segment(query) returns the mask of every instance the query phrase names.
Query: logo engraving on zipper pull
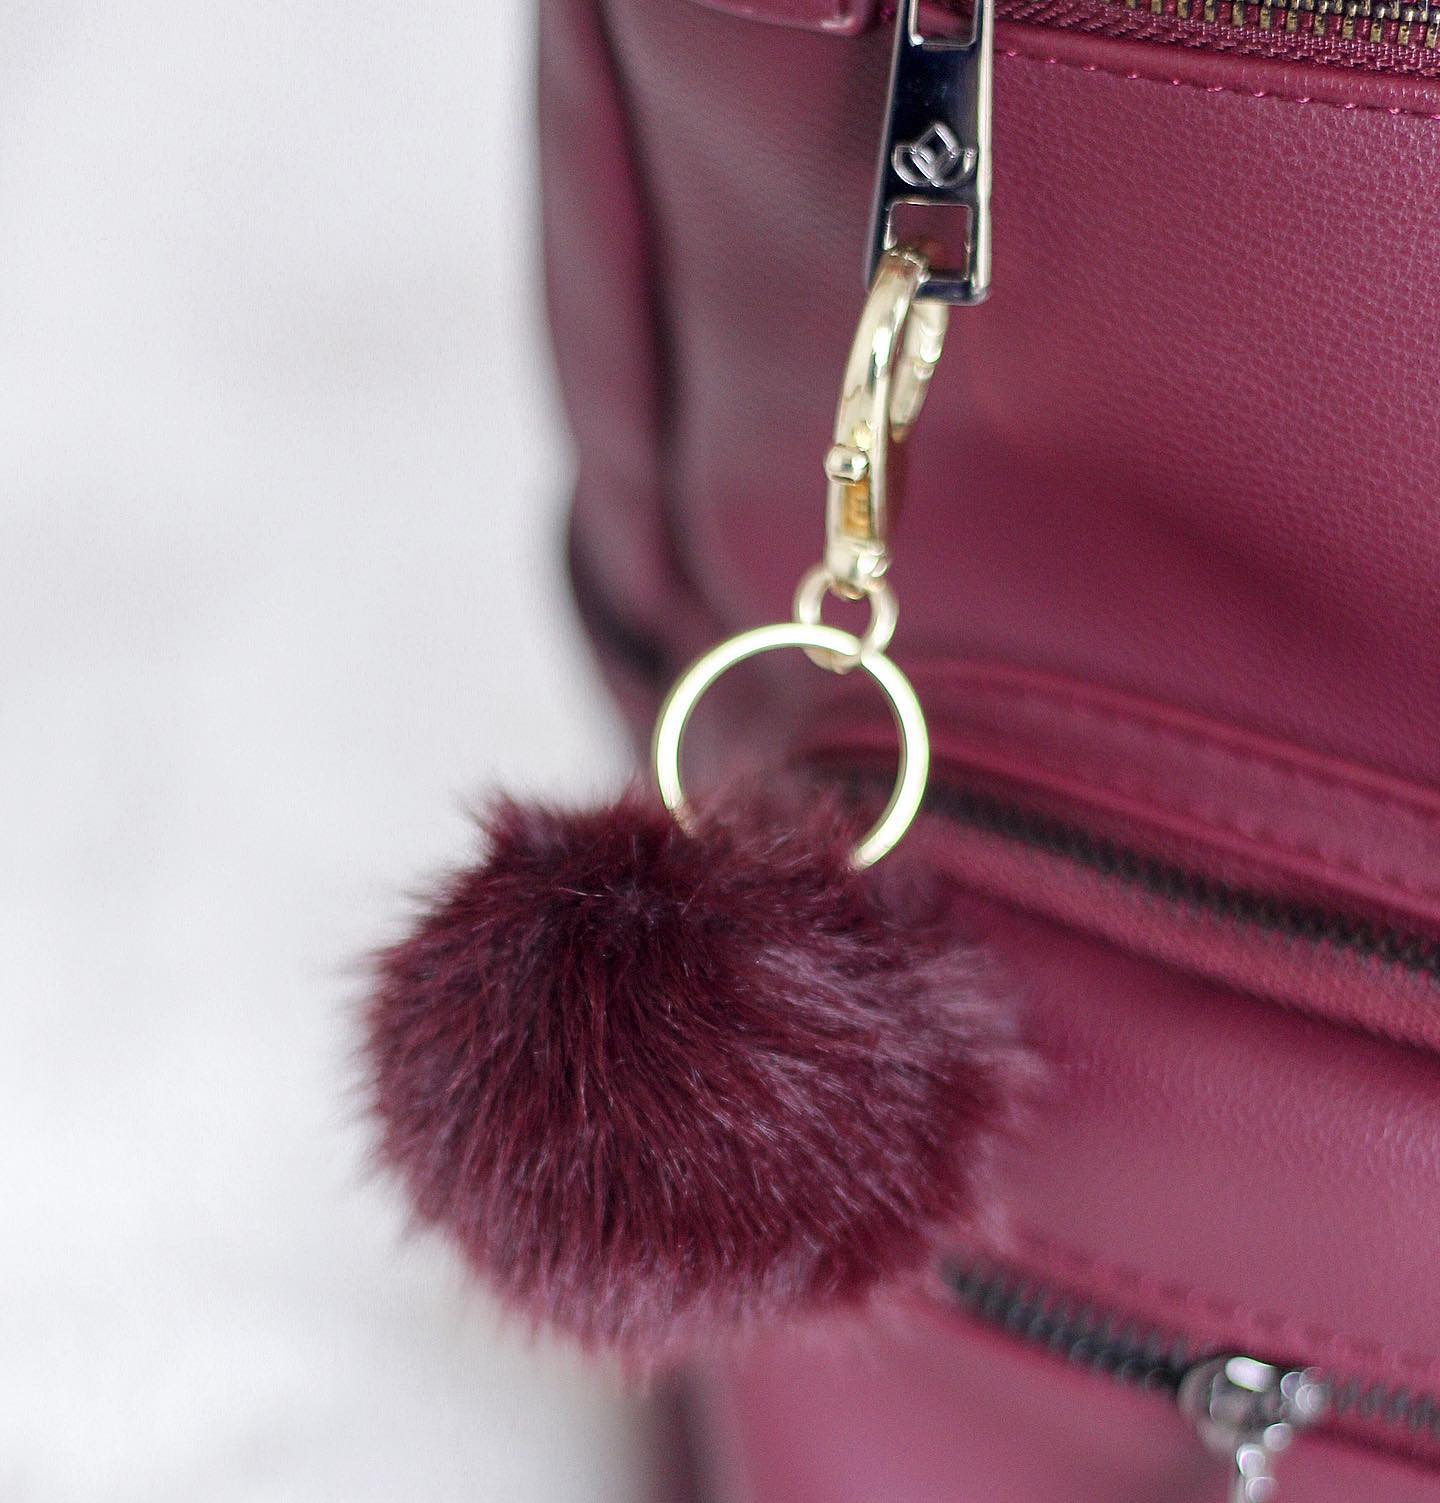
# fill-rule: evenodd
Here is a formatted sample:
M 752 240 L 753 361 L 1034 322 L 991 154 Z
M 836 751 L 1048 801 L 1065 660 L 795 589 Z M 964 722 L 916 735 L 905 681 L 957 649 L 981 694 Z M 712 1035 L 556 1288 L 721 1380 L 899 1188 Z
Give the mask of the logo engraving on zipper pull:
M 975 0 L 970 37 L 963 39 L 924 37 L 919 30 L 919 0 L 899 0 L 885 128 L 878 165 L 868 273 L 871 282 L 883 254 L 901 247 L 895 212 L 899 209 L 962 211 L 925 218 L 924 233 L 906 238 L 928 263 L 928 276 L 919 293 L 921 300 L 960 304 L 978 304 L 988 293 L 990 278 L 991 104 L 993 68 L 995 0 Z
M 951 186 L 973 173 L 977 156 L 975 149 L 962 147 L 948 127 L 941 121 L 936 121 L 915 141 L 896 145 L 891 160 L 896 174 L 912 187 L 928 186 L 939 189 Z

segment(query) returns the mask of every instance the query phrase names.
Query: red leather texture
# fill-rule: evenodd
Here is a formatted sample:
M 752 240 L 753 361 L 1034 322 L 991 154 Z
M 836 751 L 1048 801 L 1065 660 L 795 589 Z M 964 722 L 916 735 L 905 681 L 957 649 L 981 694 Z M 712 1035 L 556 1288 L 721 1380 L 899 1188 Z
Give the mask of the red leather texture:
M 1435 632 L 1440 444 L 1404 399 L 1440 380 L 1440 328 L 1423 268 L 1440 253 L 1440 219 L 1430 208 L 1440 169 L 1440 136 L 1431 120 L 1364 106 L 1363 83 L 1346 75 L 1354 109 L 1168 83 L 1017 56 L 996 65 L 995 287 L 989 303 L 959 318 L 915 441 L 894 579 L 905 607 L 905 646 L 1025 664 L 1147 695 L 1432 785 L 1440 780 L 1440 635 Z M 624 59 L 640 179 L 657 215 L 652 231 L 669 381 L 668 475 L 685 576 L 716 615 L 735 625 L 785 615 L 794 579 L 818 551 L 817 456 L 827 444 L 833 393 L 817 372 L 839 368 L 852 331 L 887 44 L 878 30 L 854 41 L 748 24 L 692 5 L 612 0 L 611 42 Z
M 668 536 L 664 463 L 664 403 L 661 393 L 662 339 L 649 224 L 631 153 L 631 131 L 600 15 L 591 0 L 553 0 L 540 8 L 539 90 L 545 104 L 538 117 L 541 152 L 547 167 L 543 212 L 546 282 L 552 337 L 578 459 L 576 489 L 585 518 L 587 556 L 638 630 L 655 633 L 668 615 L 677 577 Z
M 942 776 L 1138 852 L 1136 868 L 937 815 L 914 837 L 949 878 L 980 896 L 979 934 L 1011 975 L 1056 1081 L 1001 1181 L 1013 1228 L 1004 1261 L 1215 1349 L 1257 1350 L 1417 1393 L 1440 1392 L 1440 981 L 1389 932 L 1433 944 L 1440 927 L 1440 446 L 1426 406 L 1440 379 L 1440 84 L 1013 26 L 1001 27 L 995 83 L 994 293 L 983 308 L 959 312 L 912 448 L 893 579 L 903 606 L 895 653 L 923 689 Z M 583 606 L 639 723 L 670 670 L 724 631 L 787 616 L 795 578 L 819 556 L 823 455 L 854 321 L 889 40 L 856 11 L 800 0 L 708 7 L 676 0 L 545 0 L 541 115 L 552 314 L 580 464 L 572 542 Z M 709 1382 L 722 1503 L 931 1503 L 1219 1497 L 1218 1472 L 1172 1410 L 958 1320 L 917 1320 L 909 1331 L 875 1330 L 838 1356 L 774 1346 Z M 879 710 L 800 662 L 749 671 L 727 718 L 698 726 L 702 765 L 721 770 L 787 737 L 872 764 L 891 755 Z M 1282 1499 L 1440 1500 L 1437 1458 L 1398 1432 L 1383 1445 L 1307 1437 L 1284 1460 Z M 1149 862 L 1264 896 L 1252 915 L 1125 875 Z M 1333 936 L 1303 933 L 1309 905 L 1352 916 Z
M 1013 1239 L 1006 1260 L 1164 1328 L 1186 1331 L 1211 1350 L 1291 1352 L 1367 1380 L 1440 1387 L 1440 1288 L 1433 1276 L 1440 1233 L 1440 1059 L 1254 1003 L 999 908 L 977 922 L 977 932 L 1013 974 L 1023 974 L 1032 1031 L 1054 1071 L 1053 1087 L 1028 1140 L 1005 1172 Z

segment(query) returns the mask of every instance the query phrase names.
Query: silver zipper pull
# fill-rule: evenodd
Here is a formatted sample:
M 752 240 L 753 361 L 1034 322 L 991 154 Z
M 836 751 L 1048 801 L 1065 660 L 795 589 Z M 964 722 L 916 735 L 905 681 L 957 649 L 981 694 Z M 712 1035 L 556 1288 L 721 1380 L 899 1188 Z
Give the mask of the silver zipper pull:
M 1315 1369 L 1281 1369 L 1243 1355 L 1212 1358 L 1187 1370 L 1177 1393 L 1182 1408 L 1191 1416 L 1205 1445 L 1231 1461 L 1228 1503 L 1273 1503 L 1278 1491 L 1272 1462 L 1290 1444 L 1297 1432 L 1320 1420 L 1328 1404 L 1327 1388 Z
M 925 39 L 919 32 L 919 0 L 899 0 L 886 129 L 882 141 L 867 280 L 873 281 L 881 256 L 896 245 L 895 208 L 901 205 L 969 210 L 965 250 L 957 255 L 931 243 L 928 233 L 923 250 L 931 269 L 921 297 L 959 304 L 977 304 L 988 294 L 990 275 L 991 108 L 994 41 L 994 0 L 975 0 L 971 37 L 966 40 Z

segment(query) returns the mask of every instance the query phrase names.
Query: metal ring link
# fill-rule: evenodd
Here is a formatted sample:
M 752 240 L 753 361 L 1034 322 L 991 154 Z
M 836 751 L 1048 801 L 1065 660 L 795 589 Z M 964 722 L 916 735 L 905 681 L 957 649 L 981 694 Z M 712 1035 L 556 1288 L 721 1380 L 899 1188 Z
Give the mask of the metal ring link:
M 878 821 L 857 845 L 850 859 L 856 868 L 867 868 L 889 852 L 906 832 L 921 808 L 929 771 L 929 739 L 923 712 L 914 690 L 904 673 L 880 650 L 866 650 L 861 639 L 836 627 L 802 622 L 785 622 L 755 628 L 726 640 L 695 661 L 676 682 L 663 705 L 656 726 L 652 748 L 655 772 L 662 800 L 684 829 L 692 828 L 680 770 L 681 745 L 688 722 L 703 695 L 729 669 L 750 658 L 784 648 L 799 648 L 833 658 L 853 659 L 880 688 L 890 708 L 900 739 L 898 772 L 892 794 Z
M 871 616 L 865 630 L 857 639 L 859 645 L 855 654 L 838 657 L 833 653 L 807 649 L 807 656 L 819 666 L 836 673 L 846 674 L 861 664 L 866 656 L 886 651 L 894 635 L 898 621 L 898 600 L 885 580 L 874 580 L 863 591 L 849 592 L 822 563 L 811 568 L 801 580 L 795 592 L 793 613 L 796 621 L 809 626 L 822 624 L 823 601 L 827 593 L 849 600 L 867 599 Z

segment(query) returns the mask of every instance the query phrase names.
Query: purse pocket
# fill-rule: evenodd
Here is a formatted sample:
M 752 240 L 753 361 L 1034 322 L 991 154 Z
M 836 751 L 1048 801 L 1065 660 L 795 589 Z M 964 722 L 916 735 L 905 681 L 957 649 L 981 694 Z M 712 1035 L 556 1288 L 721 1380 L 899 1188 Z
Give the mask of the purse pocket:
M 1226 1462 L 1206 1450 L 1167 1373 L 1157 1378 L 1153 1354 L 1143 1360 L 1149 1381 L 1099 1368 L 1093 1341 L 1057 1351 L 957 1306 L 914 1309 L 905 1327 L 873 1331 L 864 1342 L 821 1348 L 771 1341 L 732 1368 L 712 1370 L 694 1386 L 691 1442 L 707 1485 L 699 1495 L 708 1503 L 870 1503 L 879 1498 L 915 1503 L 949 1503 L 972 1498 L 994 1503 L 1112 1503 L 1116 1499 L 1214 1500 L 1223 1496 Z M 1299 1436 L 1275 1465 L 1282 1496 L 1314 1503 L 1411 1503 L 1434 1494 L 1434 1472 L 1401 1452 L 1356 1443 L 1335 1426 L 1322 1425 Z
M 970 1486 L 976 1461 L 995 1452 L 997 1471 L 974 1478 L 975 1496 L 1011 1496 L 999 1455 L 1018 1444 L 1019 1497 L 1172 1496 L 1201 1451 L 1196 1396 L 1234 1361 L 1323 1386 L 1328 1406 L 1284 1463 L 1284 1497 L 1341 1500 L 1362 1484 L 1375 1499 L 1412 1499 L 1440 1489 L 1440 1306 L 1431 1274 L 1440 1202 L 1440 951 L 1430 855 L 1440 805 L 1431 793 L 1153 703 L 1013 668 L 954 660 L 915 666 L 936 749 L 927 817 L 906 844 L 952 893 L 951 924 L 971 936 L 1013 989 L 1053 1079 L 1026 1133 L 997 1171 L 1004 1228 L 951 1237 L 930 1314 L 952 1322 L 949 1344 L 922 1337 L 890 1379 L 874 1377 L 872 1354 L 897 1339 L 882 1321 L 854 1357 L 872 1400 L 930 1403 L 933 1387 L 985 1381 L 997 1349 L 1021 1377 L 956 1414 L 950 1485 Z M 862 805 L 878 804 L 892 774 L 893 734 L 844 686 L 798 741 L 801 763 L 843 781 Z M 794 1359 L 784 1346 L 724 1379 L 747 1406 Z M 911 1459 L 888 1494 L 910 1503 L 942 1485 Z M 854 1395 L 812 1416 L 822 1447 L 851 1422 Z M 1137 1468 L 1127 1490 L 1111 1493 L 1105 1480 L 1128 1454 Z M 1219 1496 L 1214 1462 L 1193 1486 L 1195 1497 Z M 1047 1386 L 1069 1408 L 1029 1407 Z M 849 1499 L 851 1493 L 796 1490 L 795 1498 Z M 983 1413 L 1015 1406 L 997 1432 Z M 1151 1465 L 1172 1476 L 1170 1487 L 1150 1487 Z
M 1440 800 L 1430 789 L 1133 695 L 1012 666 L 953 659 L 912 665 L 932 722 L 934 764 L 928 801 L 927 858 L 962 886 L 1243 992 L 1430 1050 L 1440 1050 Z M 805 758 L 830 766 L 864 797 L 874 797 L 887 783 L 893 733 L 861 695 L 842 689 L 797 740 Z

